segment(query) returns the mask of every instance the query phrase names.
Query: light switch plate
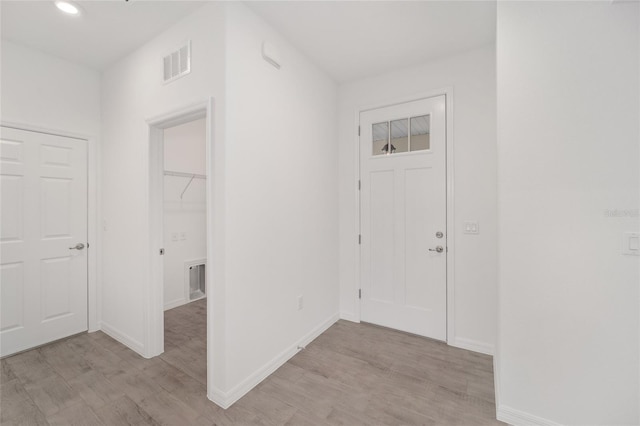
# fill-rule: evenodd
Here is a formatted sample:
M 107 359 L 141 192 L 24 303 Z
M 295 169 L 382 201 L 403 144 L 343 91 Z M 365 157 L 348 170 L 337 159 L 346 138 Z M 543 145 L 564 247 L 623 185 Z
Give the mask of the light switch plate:
M 640 255 L 640 232 L 623 232 L 622 249 L 622 253 L 628 255 Z
M 178 234 L 177 232 L 173 232 L 171 235 L 171 240 L 175 242 L 176 241 L 178 241 Z
M 463 232 L 466 234 L 479 234 L 479 225 L 477 221 L 465 221 L 464 223 Z

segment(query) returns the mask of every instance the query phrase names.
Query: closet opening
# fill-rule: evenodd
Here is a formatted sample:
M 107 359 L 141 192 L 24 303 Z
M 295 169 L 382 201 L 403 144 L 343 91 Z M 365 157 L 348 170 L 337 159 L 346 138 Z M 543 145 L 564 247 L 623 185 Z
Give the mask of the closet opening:
M 163 269 L 164 348 L 161 358 L 206 386 L 206 322 L 207 318 L 206 301 L 207 250 L 206 167 L 206 118 L 199 119 L 163 129 L 163 238 L 164 242 Z
M 212 125 L 212 100 L 149 120 L 149 184 L 149 234 L 151 265 L 146 312 L 146 358 L 160 356 L 163 360 L 208 388 L 212 377 L 207 365 L 213 357 L 214 345 L 208 343 L 208 319 L 212 314 L 212 240 L 212 187 L 210 178 L 213 168 L 211 143 Z

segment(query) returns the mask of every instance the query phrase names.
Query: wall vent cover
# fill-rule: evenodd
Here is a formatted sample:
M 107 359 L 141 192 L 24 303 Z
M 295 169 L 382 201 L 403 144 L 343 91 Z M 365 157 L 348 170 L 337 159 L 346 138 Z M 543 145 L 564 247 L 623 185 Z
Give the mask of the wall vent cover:
M 164 83 L 168 83 L 191 72 L 191 43 L 189 41 L 176 50 L 163 57 L 163 79 Z

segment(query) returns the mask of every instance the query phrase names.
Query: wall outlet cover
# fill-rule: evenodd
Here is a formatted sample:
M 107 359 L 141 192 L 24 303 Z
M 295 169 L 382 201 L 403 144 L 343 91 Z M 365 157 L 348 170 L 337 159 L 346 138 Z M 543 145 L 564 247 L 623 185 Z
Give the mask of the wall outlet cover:
M 479 225 L 477 221 L 465 221 L 464 223 L 463 230 L 465 234 L 479 234 Z

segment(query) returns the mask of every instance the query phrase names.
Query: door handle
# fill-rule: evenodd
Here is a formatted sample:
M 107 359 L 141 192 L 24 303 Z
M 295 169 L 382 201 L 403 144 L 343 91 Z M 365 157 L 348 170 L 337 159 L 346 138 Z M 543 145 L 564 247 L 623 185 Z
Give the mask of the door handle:
M 442 253 L 444 250 L 445 249 L 441 246 L 436 246 L 436 248 L 435 249 L 431 248 L 429 248 L 429 251 L 434 251 L 438 253 Z
M 68 248 L 71 250 L 82 250 L 86 247 L 85 246 L 83 243 L 79 243 L 75 245 L 77 246 L 71 247 Z

